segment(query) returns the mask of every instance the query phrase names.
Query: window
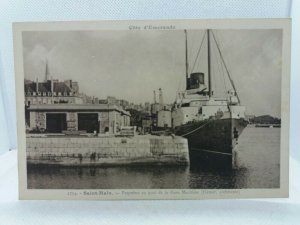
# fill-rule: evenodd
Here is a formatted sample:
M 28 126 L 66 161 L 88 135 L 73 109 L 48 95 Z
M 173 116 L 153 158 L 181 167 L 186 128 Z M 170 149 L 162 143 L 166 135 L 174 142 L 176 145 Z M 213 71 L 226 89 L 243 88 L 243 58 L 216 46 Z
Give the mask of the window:
M 204 74 L 201 73 L 199 77 L 199 83 L 201 84 L 205 84 L 204 81 Z
M 48 92 L 48 96 L 51 97 L 52 93 L 51 95 L 51 92 Z
M 188 103 L 184 103 L 180 106 L 183 107 L 189 107 L 191 105 Z

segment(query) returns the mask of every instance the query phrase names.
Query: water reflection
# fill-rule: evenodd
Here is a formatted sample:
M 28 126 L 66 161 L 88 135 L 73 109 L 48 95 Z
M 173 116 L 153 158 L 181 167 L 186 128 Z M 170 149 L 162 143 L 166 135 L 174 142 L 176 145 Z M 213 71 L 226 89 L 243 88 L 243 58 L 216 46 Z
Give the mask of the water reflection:
M 241 169 L 229 171 L 202 171 L 194 168 L 192 169 L 188 166 L 175 167 L 173 166 L 136 166 L 132 167 L 109 167 L 105 168 L 89 167 L 81 167 L 77 168 L 67 167 L 28 167 L 28 172 L 29 188 L 37 188 L 41 189 L 45 188 L 56 189 L 82 189 L 99 188 L 122 189 L 137 188 L 135 189 L 152 188 L 166 188 L 170 189 L 175 188 L 207 188 L 211 189 L 216 188 L 224 188 L 228 189 L 233 188 L 244 188 L 246 184 L 245 178 L 247 177 L 247 169 Z
M 27 167 L 28 183 L 28 188 L 45 189 L 145 189 L 158 189 L 162 188 L 175 189 L 230 189 L 253 188 L 278 188 L 280 183 L 280 148 L 280 129 L 252 128 L 246 128 L 239 142 L 239 152 L 238 156 L 239 164 L 239 168 L 234 170 L 228 171 L 204 170 L 200 168 L 191 168 L 187 166 L 139 166 L 100 167 L 31 167 Z

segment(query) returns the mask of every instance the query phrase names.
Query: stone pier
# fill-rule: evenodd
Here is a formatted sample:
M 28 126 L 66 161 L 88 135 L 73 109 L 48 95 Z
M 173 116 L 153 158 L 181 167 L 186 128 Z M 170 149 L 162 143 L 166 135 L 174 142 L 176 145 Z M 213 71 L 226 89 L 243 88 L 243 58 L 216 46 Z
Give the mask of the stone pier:
M 185 165 L 189 164 L 189 156 L 187 139 L 181 137 L 159 136 L 144 135 L 146 136 L 124 137 L 75 137 L 61 136 L 27 137 L 26 142 L 27 162 L 30 164 L 36 164 L 74 166 L 90 166 L 92 165 L 99 166 L 128 165 L 128 164 L 171 165 Z

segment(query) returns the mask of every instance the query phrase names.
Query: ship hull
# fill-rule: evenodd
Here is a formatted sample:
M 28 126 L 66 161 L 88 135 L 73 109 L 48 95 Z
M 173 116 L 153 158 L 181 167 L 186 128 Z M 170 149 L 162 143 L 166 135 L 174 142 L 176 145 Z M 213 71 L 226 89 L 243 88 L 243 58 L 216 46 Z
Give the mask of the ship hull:
M 210 120 L 194 122 L 189 123 L 175 128 L 175 134 L 183 137 L 187 138 L 189 147 L 190 162 L 191 168 L 218 169 L 231 169 L 235 167 L 236 163 L 236 156 L 235 147 L 238 142 L 238 139 L 247 124 L 245 120 L 241 119 L 217 119 L 213 120 Z

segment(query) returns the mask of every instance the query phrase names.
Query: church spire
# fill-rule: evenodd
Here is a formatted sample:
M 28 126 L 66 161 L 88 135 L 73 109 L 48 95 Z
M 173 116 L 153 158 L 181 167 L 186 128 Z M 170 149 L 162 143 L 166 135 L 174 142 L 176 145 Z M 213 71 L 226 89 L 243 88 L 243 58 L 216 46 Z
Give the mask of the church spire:
M 48 65 L 48 61 L 46 58 L 46 62 L 45 75 L 45 81 L 48 81 L 49 79 L 49 70 Z

